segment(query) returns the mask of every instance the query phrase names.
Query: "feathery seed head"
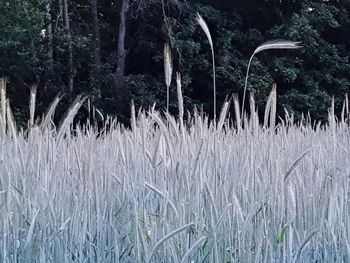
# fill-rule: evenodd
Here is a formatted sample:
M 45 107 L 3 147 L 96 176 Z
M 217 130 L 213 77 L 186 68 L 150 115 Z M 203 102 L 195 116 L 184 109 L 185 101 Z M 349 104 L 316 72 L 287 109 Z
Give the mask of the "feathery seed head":
M 291 41 L 281 40 L 275 40 L 267 42 L 266 42 L 259 46 L 254 52 L 254 54 L 256 54 L 260 52 L 265 50 L 276 49 L 298 49 L 303 47 L 299 45 L 302 43 L 300 42 Z
M 169 44 L 166 43 L 164 46 L 164 64 L 165 76 L 165 80 L 167 87 L 170 87 L 172 76 L 173 67 L 172 62 L 171 50 Z
M 207 24 L 203 18 L 199 13 L 197 13 L 197 17 L 196 19 L 198 23 L 206 35 L 210 44 L 210 45 L 213 49 L 213 43 L 209 28 L 208 28 Z

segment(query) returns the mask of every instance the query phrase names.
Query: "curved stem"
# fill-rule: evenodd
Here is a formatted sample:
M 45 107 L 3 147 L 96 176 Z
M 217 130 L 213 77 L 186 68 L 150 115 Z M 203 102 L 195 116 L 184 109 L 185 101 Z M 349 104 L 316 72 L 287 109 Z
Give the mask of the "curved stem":
M 248 82 L 249 72 L 252 60 L 255 54 L 254 52 L 252 56 L 251 56 L 249 61 L 247 70 L 246 75 L 245 82 L 244 91 L 243 98 L 242 107 L 241 118 L 243 118 L 244 109 L 245 103 L 245 99 L 247 87 Z

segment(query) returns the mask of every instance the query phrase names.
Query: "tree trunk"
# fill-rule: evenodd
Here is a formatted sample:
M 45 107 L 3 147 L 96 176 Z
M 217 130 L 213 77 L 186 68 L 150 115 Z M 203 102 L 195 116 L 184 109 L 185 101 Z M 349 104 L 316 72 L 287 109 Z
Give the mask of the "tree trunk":
M 117 70 L 116 74 L 118 89 L 123 88 L 124 81 L 125 65 L 126 51 L 125 47 L 126 29 L 126 19 L 129 6 L 129 0 L 122 0 L 122 3 L 120 11 L 120 19 L 118 37 L 117 66 Z
M 97 0 L 90 0 L 92 17 L 93 34 L 94 38 L 94 62 L 97 66 L 101 64 L 101 44 L 100 37 L 99 24 L 98 17 L 97 4 Z
M 68 88 L 71 95 L 73 93 L 74 81 L 73 62 L 73 58 L 72 41 L 70 26 L 69 19 L 68 5 L 67 0 L 63 0 L 63 12 L 64 22 L 67 40 L 68 48 L 68 57 L 69 55 L 68 62 L 68 71 L 69 69 L 68 76 Z
M 52 69 L 53 59 L 53 36 L 52 25 L 51 8 L 51 0 L 45 0 L 45 11 L 46 29 L 46 36 L 48 43 L 48 49 L 47 51 L 50 69 Z

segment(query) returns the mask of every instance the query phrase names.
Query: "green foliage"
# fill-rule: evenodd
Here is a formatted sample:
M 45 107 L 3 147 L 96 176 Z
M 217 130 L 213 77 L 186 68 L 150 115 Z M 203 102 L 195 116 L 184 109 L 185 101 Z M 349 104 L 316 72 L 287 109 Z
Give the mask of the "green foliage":
M 0 0 L 0 18 L 0 75 L 9 77 L 11 80 L 19 82 L 28 80 L 33 78 L 33 74 L 37 73 L 36 66 L 40 63 L 38 55 L 40 51 L 42 39 L 41 34 L 41 30 L 43 27 L 43 18 L 38 7 L 40 1 L 36 1 L 6 0 Z
M 326 109 L 332 97 L 336 97 L 336 109 L 339 113 L 344 95 L 349 92 L 350 52 L 350 5 L 348 1 L 329 1 L 313 0 L 309 1 L 251 0 L 231 1 L 227 0 L 165 1 L 163 7 L 160 1 L 132 1 L 128 12 L 126 46 L 127 50 L 125 84 L 129 94 L 120 94 L 116 81 L 119 11 L 120 6 L 113 1 L 97 0 L 102 51 L 102 65 L 94 65 L 92 23 L 90 6 L 85 0 L 69 1 L 69 15 L 72 38 L 73 58 L 74 93 L 66 97 L 67 102 L 80 92 L 89 95 L 93 104 L 106 114 L 115 114 L 127 120 L 129 109 L 118 106 L 120 102 L 134 100 L 137 106 L 148 108 L 155 102 L 161 108 L 165 106 L 166 96 L 162 53 L 164 42 L 170 43 L 173 51 L 174 72 L 180 71 L 182 76 L 185 104 L 188 111 L 197 105 L 203 105 L 206 112 L 212 112 L 212 69 L 209 43 L 195 20 L 195 13 L 199 12 L 207 22 L 213 38 L 216 56 L 217 80 L 217 104 L 219 108 L 227 96 L 243 92 L 245 73 L 249 58 L 255 48 L 264 42 L 273 39 L 282 39 L 302 41 L 303 49 L 296 51 L 273 51 L 263 52 L 253 59 L 248 86 L 248 91 L 255 91 L 259 110 L 264 105 L 273 82 L 277 82 L 278 112 L 283 115 L 284 108 L 298 116 L 308 110 L 313 118 L 325 119 L 327 113 Z M 9 78 L 9 93 L 15 109 L 15 116 L 26 116 L 28 111 L 21 106 L 26 103 L 29 85 L 39 81 L 38 93 L 39 113 L 45 108 L 57 93 L 67 93 L 69 49 L 67 38 L 57 1 L 51 1 L 54 51 L 52 61 L 48 55 L 48 39 L 42 33 L 47 25 L 43 1 L 0 0 L 0 74 Z M 173 113 L 177 112 L 177 103 L 175 81 L 173 81 L 170 91 L 171 102 L 170 109 Z

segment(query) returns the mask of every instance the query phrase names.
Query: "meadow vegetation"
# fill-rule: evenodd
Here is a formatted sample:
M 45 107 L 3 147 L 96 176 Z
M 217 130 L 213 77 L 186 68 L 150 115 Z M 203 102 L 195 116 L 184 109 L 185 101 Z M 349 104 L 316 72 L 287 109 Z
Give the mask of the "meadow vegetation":
M 276 90 L 272 90 L 266 110 L 267 120 L 259 124 L 255 110 L 248 119 L 245 113 L 238 127 L 227 115 L 229 102 L 225 103 L 218 122 L 214 124 L 204 113 L 196 111 L 182 115 L 185 119 L 177 119 L 171 115 L 151 109 L 137 111 L 132 107 L 131 128 L 126 128 L 115 120 L 108 118 L 102 130 L 93 123 L 72 126 L 72 120 L 84 99 L 76 100 L 61 125 L 56 128 L 51 120 L 58 97 L 41 121 L 33 122 L 29 129 L 17 131 L 9 107 L 2 108 L 0 146 L 0 262 L 7 262 L 342 262 L 350 260 L 349 212 L 350 158 L 349 102 L 345 100 L 342 117 L 338 120 L 334 114 L 334 104 L 329 108 L 329 123 L 313 123 L 307 117 L 296 123 L 288 112 L 275 126 L 273 102 Z M 253 95 L 250 96 L 250 109 L 255 109 Z M 6 96 L 2 87 L 2 106 Z M 31 104 L 35 103 L 34 89 Z
M 169 113 L 170 91 L 173 69 L 170 45 L 164 46 L 164 58 L 166 90 L 166 108 L 164 112 L 153 106 L 147 110 L 137 109 L 131 104 L 131 127 L 126 127 L 116 119 L 105 116 L 87 103 L 89 119 L 86 123 L 77 124 L 72 121 L 88 98 L 77 96 L 59 126 L 53 122 L 56 109 L 62 98 L 57 96 L 41 119 L 36 118 L 36 86 L 31 87 L 29 107 L 29 121 L 26 129 L 17 127 L 6 93 L 6 79 L 0 79 L 0 207 L 2 214 L 0 218 L 0 262 L 255 262 L 350 262 L 349 208 L 350 192 L 350 117 L 348 96 L 344 101 L 340 118 L 335 115 L 335 98 L 328 109 L 328 122 L 313 122 L 309 115 L 296 119 L 287 109 L 284 116 L 277 119 L 277 87 L 275 83 L 266 102 L 263 121 L 260 121 L 253 91 L 249 96 L 249 115 L 244 107 L 250 65 L 255 55 L 262 51 L 272 49 L 300 49 L 299 42 L 275 41 L 260 45 L 252 55 L 247 69 L 242 108 L 238 94 L 224 101 L 220 115 L 213 120 L 201 110 L 185 111 L 181 75 L 178 71 L 176 77 L 178 117 Z M 213 77 L 213 112 L 216 117 L 216 73 L 214 48 L 209 28 L 201 16 L 197 14 L 197 20 L 206 36 L 211 48 Z M 231 101 L 234 105 L 235 121 L 230 116 Z M 96 122 L 98 114 L 103 124 Z

